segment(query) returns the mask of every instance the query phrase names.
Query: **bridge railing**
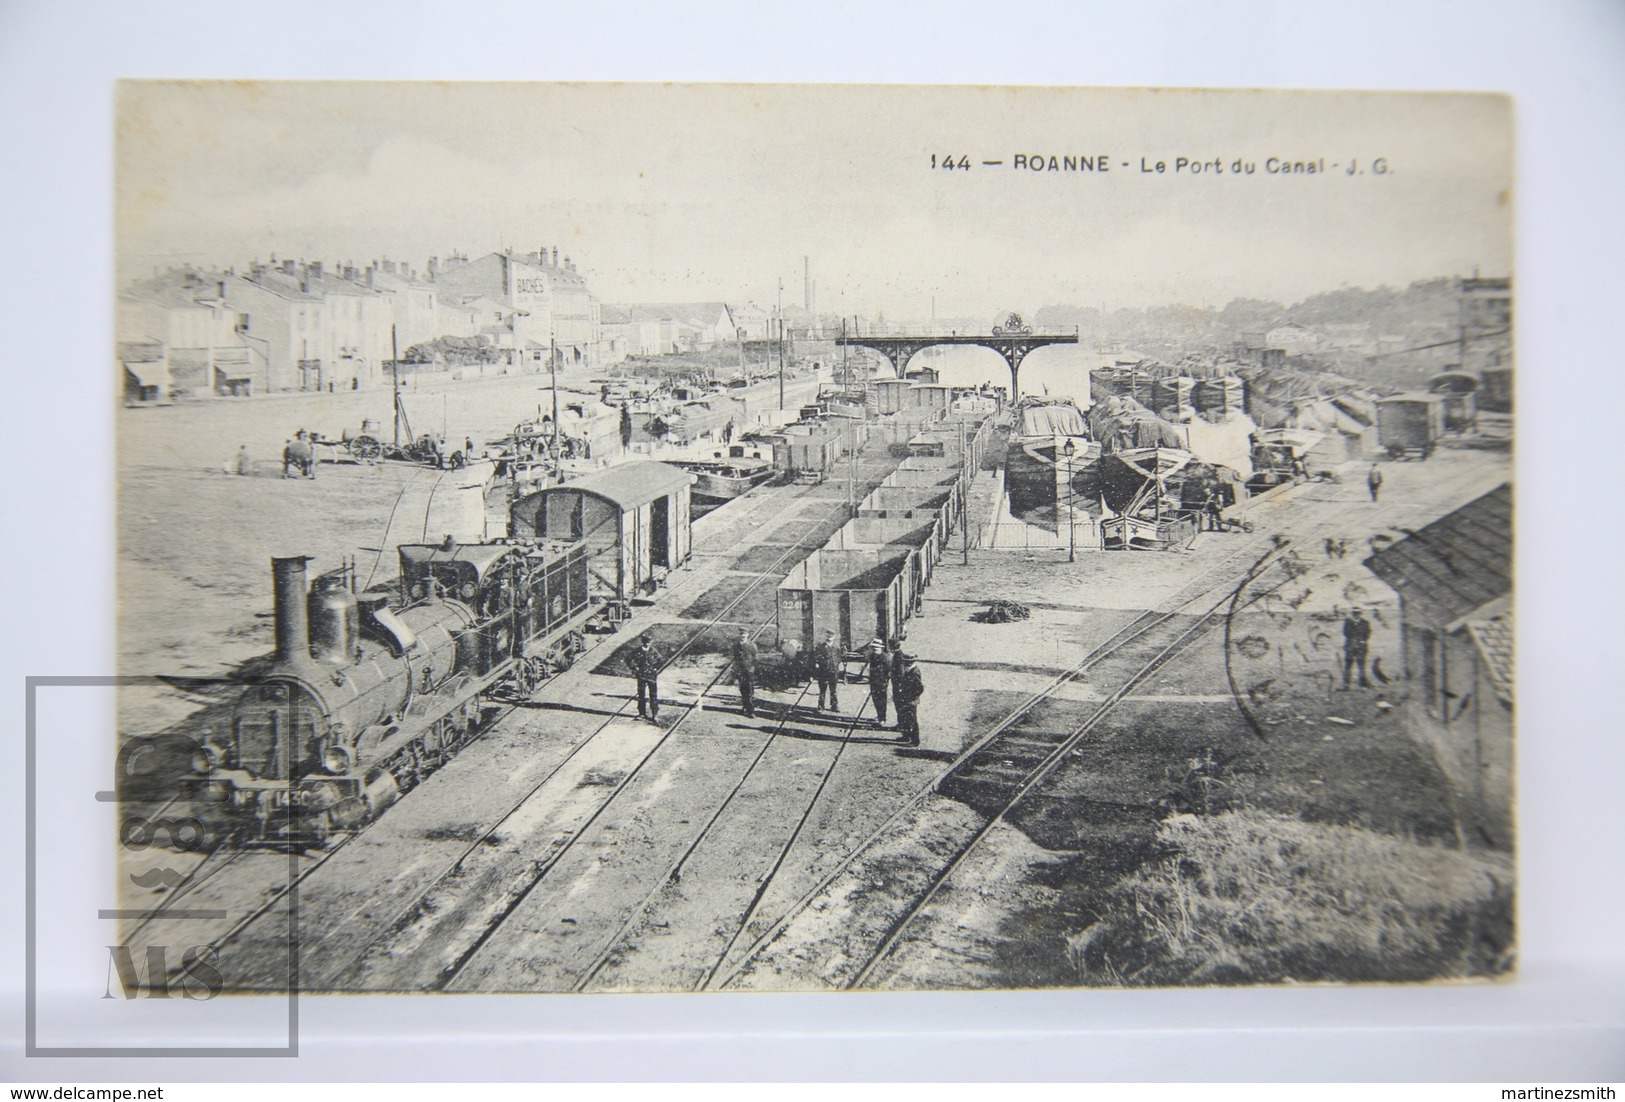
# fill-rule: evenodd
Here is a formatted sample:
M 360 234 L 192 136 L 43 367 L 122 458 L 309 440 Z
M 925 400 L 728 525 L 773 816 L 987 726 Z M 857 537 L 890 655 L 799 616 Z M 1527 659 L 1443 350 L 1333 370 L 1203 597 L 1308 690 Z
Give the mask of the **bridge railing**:
M 1006 329 L 1003 334 L 995 332 L 993 326 L 974 328 L 959 328 L 943 325 L 920 324 L 916 325 L 888 325 L 871 327 L 865 326 L 860 330 L 848 330 L 844 336 L 850 343 L 869 338 L 909 338 L 950 337 L 994 339 L 1002 335 L 1018 334 L 1024 336 L 1078 338 L 1080 331 L 1077 326 L 1024 326 L 1019 329 Z M 832 335 L 825 329 L 824 335 L 827 340 Z M 839 331 L 832 336 L 839 339 L 842 335 Z

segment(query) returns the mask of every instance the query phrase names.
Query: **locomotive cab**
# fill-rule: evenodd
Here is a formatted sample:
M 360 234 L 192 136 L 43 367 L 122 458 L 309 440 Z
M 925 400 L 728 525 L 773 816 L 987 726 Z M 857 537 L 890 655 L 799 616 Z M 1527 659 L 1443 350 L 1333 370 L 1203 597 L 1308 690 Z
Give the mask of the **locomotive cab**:
M 416 603 L 453 600 L 467 608 L 474 623 L 458 639 L 459 667 L 484 678 L 518 655 L 514 597 L 520 558 L 513 547 L 501 545 L 462 545 L 449 538 L 441 545 L 404 545 L 399 548 L 402 587 L 406 600 Z

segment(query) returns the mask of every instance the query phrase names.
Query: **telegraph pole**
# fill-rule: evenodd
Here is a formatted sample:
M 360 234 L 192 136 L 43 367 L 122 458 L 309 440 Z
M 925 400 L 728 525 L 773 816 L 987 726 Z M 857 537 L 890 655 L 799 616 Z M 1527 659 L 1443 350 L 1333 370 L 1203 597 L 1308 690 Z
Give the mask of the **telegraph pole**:
M 783 282 L 782 277 L 778 280 L 777 321 L 777 344 L 779 387 L 779 409 L 781 413 L 785 408 L 784 353 L 784 322 L 782 312 L 782 302 Z
M 559 451 L 559 421 L 557 372 L 558 360 L 556 337 L 550 337 L 550 368 L 552 399 L 552 453 L 555 471 L 555 477 L 562 481 L 562 463 Z
M 857 443 L 856 438 L 856 420 L 848 417 L 848 429 L 849 465 L 847 485 L 847 511 L 849 519 L 855 515 L 855 474 Z
M 396 326 L 392 324 L 391 331 L 392 357 L 391 363 L 392 373 L 392 395 L 394 430 L 394 445 L 397 450 L 400 446 L 400 398 L 398 374 L 398 350 Z
M 842 357 L 841 366 L 843 387 L 849 396 L 853 390 L 848 356 L 849 348 L 845 341 L 847 334 L 847 325 L 844 315 L 842 321 L 842 342 L 841 347 Z
M 970 519 L 969 504 L 970 482 L 971 476 L 966 449 L 964 411 L 961 410 L 959 425 L 960 456 L 962 469 L 961 480 L 962 542 L 962 565 L 968 566 L 968 531 Z

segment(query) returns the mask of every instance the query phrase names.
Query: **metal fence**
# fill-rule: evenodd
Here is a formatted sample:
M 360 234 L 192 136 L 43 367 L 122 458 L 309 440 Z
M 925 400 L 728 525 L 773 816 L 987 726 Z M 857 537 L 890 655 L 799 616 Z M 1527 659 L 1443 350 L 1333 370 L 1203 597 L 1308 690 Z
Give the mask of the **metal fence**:
M 1098 522 L 1080 519 L 1076 526 L 1073 545 L 1064 526 L 1058 531 L 1017 522 L 990 523 L 979 526 L 973 534 L 972 547 L 981 550 L 1054 550 L 1065 552 L 1074 546 L 1079 551 L 1101 549 L 1101 537 Z

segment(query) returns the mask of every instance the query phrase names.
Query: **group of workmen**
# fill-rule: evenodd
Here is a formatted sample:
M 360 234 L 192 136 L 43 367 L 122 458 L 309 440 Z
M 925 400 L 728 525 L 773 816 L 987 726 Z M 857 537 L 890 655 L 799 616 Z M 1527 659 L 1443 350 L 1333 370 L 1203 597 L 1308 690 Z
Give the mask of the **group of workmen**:
M 870 697 L 874 706 L 876 727 L 887 726 L 888 700 L 895 710 L 899 745 L 919 746 L 918 706 L 925 688 L 915 655 L 904 653 L 900 639 L 889 643 L 876 636 L 863 652 Z M 638 716 L 657 721 L 659 705 L 658 676 L 665 663 L 650 634 L 643 634 L 627 662 L 637 683 Z M 812 671 L 819 688 L 817 711 L 840 712 L 838 693 L 846 654 L 832 629 L 812 652 Z M 741 628 L 729 651 L 744 714 L 753 719 L 757 712 L 756 692 L 759 652 L 748 628 Z
M 896 713 L 895 729 L 902 745 L 919 746 L 918 703 L 924 692 L 923 678 L 915 656 L 903 651 L 901 639 L 893 639 L 889 644 L 878 636 L 871 640 L 862 655 L 877 727 L 887 727 L 888 695 Z M 840 645 L 835 631 L 828 629 L 813 654 L 813 672 L 819 688 L 818 711 L 840 712 L 838 687 L 842 678 L 846 651 Z M 749 644 L 753 660 L 754 650 L 742 628 L 740 642 L 735 645 L 735 666 L 743 686 L 746 663 L 741 661 L 742 644 Z M 747 704 L 747 715 L 753 714 L 753 705 Z

